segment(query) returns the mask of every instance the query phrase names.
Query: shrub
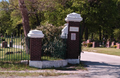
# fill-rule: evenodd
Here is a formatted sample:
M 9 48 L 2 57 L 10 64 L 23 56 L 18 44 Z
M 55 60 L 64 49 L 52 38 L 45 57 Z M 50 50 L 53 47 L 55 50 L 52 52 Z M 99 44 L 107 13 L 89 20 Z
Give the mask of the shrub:
M 58 38 L 60 36 L 62 28 L 64 28 L 62 26 L 58 27 L 54 26 L 51 24 L 45 23 L 45 25 L 41 26 L 39 26 L 35 29 L 41 30 L 44 34 L 45 35 L 43 39 L 43 44 L 49 44 L 51 41 L 52 43 L 55 37 Z
M 87 43 L 87 47 L 92 47 L 92 43 Z
M 46 24 L 42 26 L 38 26 L 37 29 L 42 31 L 44 34 L 45 35 L 42 42 L 42 55 L 47 55 L 48 57 L 48 55 L 53 57 L 60 58 L 64 58 L 64 55 L 66 51 L 65 52 L 66 48 L 65 45 L 60 37 L 61 31 L 63 27 L 63 26 L 58 27 L 54 26 L 51 24 L 46 23 Z
M 117 45 L 113 45 L 115 46 L 111 46 L 111 48 L 117 48 Z
M 2 41 L 5 41 L 5 39 L 6 38 L 2 37 Z
M 87 43 L 84 43 L 81 45 L 86 46 L 87 46 Z
M 65 58 L 66 52 L 66 43 L 62 43 L 64 42 L 62 40 L 58 38 L 54 38 L 54 41 L 49 43 L 49 45 L 43 44 L 43 48 L 42 48 L 44 53 L 43 54 L 51 56 L 57 58 Z

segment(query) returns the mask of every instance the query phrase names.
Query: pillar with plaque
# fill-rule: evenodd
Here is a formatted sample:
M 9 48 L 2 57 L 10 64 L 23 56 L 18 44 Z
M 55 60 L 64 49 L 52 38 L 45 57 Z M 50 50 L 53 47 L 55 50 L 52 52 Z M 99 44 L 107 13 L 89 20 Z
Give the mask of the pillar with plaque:
M 80 58 L 80 53 L 81 49 L 80 51 L 81 44 L 80 31 L 81 33 L 80 28 L 80 23 L 82 20 L 82 18 L 80 14 L 74 13 L 70 13 L 70 15 L 69 13 L 65 19 L 66 22 L 68 22 L 68 33 L 67 37 L 68 35 L 67 40 L 67 54 L 66 55 L 68 56 L 66 56 L 69 63 L 79 63 L 80 61 L 79 62 Z

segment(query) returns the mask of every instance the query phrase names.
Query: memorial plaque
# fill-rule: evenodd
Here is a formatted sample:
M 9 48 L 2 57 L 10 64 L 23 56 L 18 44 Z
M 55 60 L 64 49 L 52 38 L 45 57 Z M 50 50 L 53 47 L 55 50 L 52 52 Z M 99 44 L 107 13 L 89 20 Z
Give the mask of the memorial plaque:
M 76 33 L 71 33 L 71 40 L 76 40 Z
M 70 31 L 75 32 L 79 32 L 79 28 L 77 27 L 70 27 Z

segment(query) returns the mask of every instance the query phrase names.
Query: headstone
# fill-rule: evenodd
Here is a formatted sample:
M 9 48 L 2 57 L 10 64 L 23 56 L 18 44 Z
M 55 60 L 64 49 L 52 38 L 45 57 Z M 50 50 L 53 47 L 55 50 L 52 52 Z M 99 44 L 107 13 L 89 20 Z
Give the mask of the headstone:
M 110 41 L 107 41 L 106 47 L 109 48 L 110 46 Z
M 114 40 L 111 45 L 112 46 L 116 45 L 115 44 Z
M 9 46 L 9 47 L 13 47 L 13 41 L 11 39 Z
M 7 48 L 7 42 L 5 41 L 2 42 L 2 47 L 5 48 Z
M 87 43 L 90 43 L 90 40 L 87 40 Z
M 86 47 L 87 45 L 86 41 L 84 41 L 83 40 L 82 45 Z
M 120 43 L 117 43 L 117 49 L 120 49 Z
M 92 45 L 93 48 L 98 47 L 99 47 L 99 43 L 97 42 L 93 42 Z

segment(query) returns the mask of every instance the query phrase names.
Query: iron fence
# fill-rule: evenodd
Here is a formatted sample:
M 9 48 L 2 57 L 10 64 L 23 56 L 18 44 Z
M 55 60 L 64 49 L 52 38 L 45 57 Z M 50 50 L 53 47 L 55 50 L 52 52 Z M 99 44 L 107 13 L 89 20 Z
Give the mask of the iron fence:
M 20 36 L 20 37 L 13 36 L 9 36 L 5 35 L 6 36 L 1 36 L 0 39 L 0 61 L 14 61 L 18 60 L 16 61 L 23 60 L 29 60 L 29 56 L 30 58 L 29 53 L 28 55 L 25 51 L 25 45 L 24 44 L 25 40 L 24 42 L 24 37 Z
M 30 56 L 29 52 L 26 52 L 26 44 L 25 42 L 27 41 L 28 50 L 30 48 L 29 46 L 30 42 L 29 44 L 29 39 L 22 36 L 22 35 L 18 37 L 14 36 L 10 36 L 4 35 L 6 36 L 1 36 L 0 39 L 0 61 L 14 61 L 29 60 L 30 58 Z M 65 59 L 66 57 L 66 52 L 67 50 L 66 41 L 67 43 L 66 39 L 62 39 L 59 37 L 50 38 L 52 39 L 49 41 L 46 40 L 47 36 L 45 36 L 42 41 L 43 45 L 42 43 L 42 55 L 41 59 L 44 60 L 52 60 L 61 59 Z

